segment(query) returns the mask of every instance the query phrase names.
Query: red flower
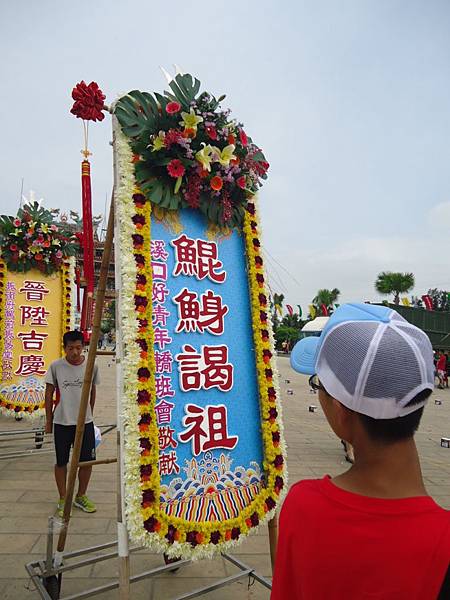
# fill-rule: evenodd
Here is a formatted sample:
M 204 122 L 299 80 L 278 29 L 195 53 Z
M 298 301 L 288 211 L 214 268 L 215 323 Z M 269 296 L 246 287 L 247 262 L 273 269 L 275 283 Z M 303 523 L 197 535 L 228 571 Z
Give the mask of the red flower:
M 170 130 L 166 132 L 164 139 L 164 145 L 166 148 L 170 148 L 173 144 L 177 144 L 180 139 L 182 136 L 180 132 L 174 129 L 170 129 Z
M 240 129 L 239 132 L 239 136 L 241 143 L 243 146 L 247 146 L 248 142 L 248 138 L 243 129 Z
M 173 101 L 174 102 L 169 102 L 166 107 L 166 112 L 169 114 L 174 114 L 178 113 L 181 109 L 181 105 L 177 102 Z
M 11 244 L 10 246 L 10 250 L 14 252 L 16 252 L 18 250 L 18 246 L 15 244 Z
M 246 185 L 246 177 L 244 176 L 240 176 L 236 181 L 237 186 L 241 188 L 241 189 L 245 189 Z
M 83 120 L 102 121 L 104 118 L 103 109 L 104 111 L 104 101 L 106 97 L 95 82 L 91 82 L 88 86 L 83 80 L 72 89 L 72 97 L 75 101 L 70 112 L 78 118 L 82 118 Z
M 37 261 L 41 261 L 43 259 L 43 255 L 39 253 L 38 252 L 35 256 L 35 260 Z
M 229 144 L 233 144 L 234 145 L 236 141 L 236 139 L 234 135 L 233 134 L 229 134 L 227 139 Z
M 214 126 L 207 126 L 205 129 L 207 134 L 209 138 L 213 140 L 217 140 L 217 132 Z
M 167 166 L 167 170 L 170 176 L 176 178 L 181 177 L 183 176 L 185 172 L 185 168 L 179 159 L 173 159 Z
M 223 181 L 221 177 L 219 176 L 214 176 L 210 181 L 210 185 L 213 190 L 218 191 L 222 189 L 223 185 Z

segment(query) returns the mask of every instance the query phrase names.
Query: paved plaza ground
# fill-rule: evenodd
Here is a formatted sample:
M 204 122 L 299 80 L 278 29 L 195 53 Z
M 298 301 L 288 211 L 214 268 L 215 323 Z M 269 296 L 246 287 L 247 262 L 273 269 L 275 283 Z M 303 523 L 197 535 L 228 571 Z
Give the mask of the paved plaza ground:
M 35 600 L 40 596 L 29 583 L 24 564 L 44 557 L 48 516 L 55 511 L 57 496 L 53 475 L 54 457 L 49 439 L 42 450 L 23 458 L 0 460 L 0 599 L 5 600 Z M 317 397 L 309 392 L 306 378 L 292 372 L 287 358 L 281 356 L 278 360 L 288 455 L 289 480 L 291 484 L 303 478 L 322 477 L 326 472 L 333 476 L 347 468 L 340 443 L 328 427 L 320 408 L 315 412 L 307 411 L 310 404 L 318 405 Z M 450 508 L 450 449 L 439 446 L 441 437 L 450 437 L 450 390 L 435 390 L 424 416 L 417 438 L 427 490 L 443 507 Z M 70 525 L 67 547 L 68 551 L 116 540 L 116 465 L 95 466 L 89 493 L 98 508 L 97 514 L 88 515 L 75 508 Z M 136 600 L 167 600 L 209 583 L 220 577 L 238 571 L 220 558 L 213 561 L 202 561 L 181 569 L 175 573 L 133 584 L 131 597 Z M 111 560 L 63 574 L 62 597 L 103 584 L 117 577 L 116 562 Z M 95 419 L 97 424 L 116 423 L 115 384 L 115 364 L 107 357 L 98 357 L 102 382 L 99 388 Z M 234 552 L 240 559 L 267 577 L 271 577 L 268 536 L 265 527 L 256 535 L 251 536 Z M 267 600 L 270 594 L 256 582 L 248 591 L 246 580 L 203 596 L 220 600 Z M 161 557 L 147 552 L 139 552 L 131 558 L 132 574 L 162 565 Z M 116 438 L 113 432 L 106 435 L 98 453 L 98 458 L 114 457 Z M 1 456 L 16 449 L 34 448 L 34 442 L 31 438 L 26 441 L 0 442 Z M 0 419 L 0 431 L 33 427 L 23 422 Z M 117 598 L 117 592 L 109 592 L 94 597 L 104 600 Z M 435 399 L 440 399 L 442 404 L 435 404 Z

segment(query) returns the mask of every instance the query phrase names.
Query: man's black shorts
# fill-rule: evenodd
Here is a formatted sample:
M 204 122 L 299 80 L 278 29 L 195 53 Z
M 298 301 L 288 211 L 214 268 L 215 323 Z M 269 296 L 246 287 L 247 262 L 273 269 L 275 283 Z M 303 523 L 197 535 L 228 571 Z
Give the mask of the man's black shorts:
M 54 434 L 54 440 L 56 455 L 57 466 L 65 466 L 69 461 L 70 449 L 74 442 L 76 429 L 76 425 L 68 425 L 54 424 L 53 428 Z M 95 460 L 96 456 L 95 449 L 95 441 L 94 424 L 91 422 L 85 424 L 85 428 L 82 443 L 80 457 L 80 461 L 86 461 Z

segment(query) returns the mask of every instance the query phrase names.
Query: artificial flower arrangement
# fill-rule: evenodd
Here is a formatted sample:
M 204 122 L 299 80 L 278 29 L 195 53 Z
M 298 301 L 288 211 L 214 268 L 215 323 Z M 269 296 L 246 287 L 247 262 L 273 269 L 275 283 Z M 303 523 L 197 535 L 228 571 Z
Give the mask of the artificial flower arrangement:
M 118 172 L 117 205 L 121 254 L 122 295 L 121 310 L 122 341 L 127 351 L 122 362 L 123 380 L 127 382 L 122 396 L 125 432 L 124 460 L 126 467 L 125 497 L 128 529 L 134 542 L 164 551 L 171 557 L 196 558 L 211 556 L 220 551 L 231 549 L 247 534 L 256 532 L 259 526 L 273 517 L 287 490 L 286 450 L 282 426 L 280 393 L 273 349 L 273 337 L 268 309 L 268 299 L 261 248 L 256 204 L 254 199 L 247 198 L 243 210 L 242 231 L 246 245 L 256 371 L 258 380 L 264 460 L 265 483 L 259 494 L 236 518 L 219 521 L 195 521 L 168 515 L 160 503 L 160 476 L 156 466 L 158 459 L 158 430 L 155 413 L 156 400 L 154 346 L 152 318 L 152 275 L 150 246 L 151 234 L 151 216 L 158 206 L 141 189 L 137 178 L 135 148 L 136 138 L 130 138 L 122 127 L 117 129 L 115 138 Z
M 258 190 L 267 176 L 268 164 L 263 153 L 246 133 L 242 124 L 230 118 L 230 111 L 220 109 L 220 103 L 225 97 L 216 98 L 207 92 L 200 93 L 200 82 L 189 74 L 179 75 L 169 83 L 172 92 L 152 94 L 135 90 L 120 98 L 115 106 L 114 111 L 124 133 L 130 140 L 134 156 L 136 181 L 140 189 L 153 204 L 170 211 L 188 207 L 199 210 L 205 215 L 210 223 L 231 228 L 243 225 L 247 202 Z
M 0 215 L 0 248 L 1 256 L 10 271 L 26 272 L 33 268 L 37 269 L 46 274 L 52 274 L 60 269 L 65 259 L 76 254 L 78 243 L 76 237 L 69 231 L 54 223 L 53 216 L 50 211 L 40 206 L 38 202 L 32 202 L 19 209 L 16 217 Z

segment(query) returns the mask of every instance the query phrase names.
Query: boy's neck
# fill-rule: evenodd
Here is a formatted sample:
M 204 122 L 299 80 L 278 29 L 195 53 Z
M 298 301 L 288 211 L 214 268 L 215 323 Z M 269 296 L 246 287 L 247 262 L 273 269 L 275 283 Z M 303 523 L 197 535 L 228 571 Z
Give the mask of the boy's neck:
M 349 470 L 333 479 L 333 483 L 344 490 L 366 496 L 390 499 L 422 496 L 427 495 L 424 485 L 416 446 L 413 437 L 391 444 L 373 444 L 365 440 L 362 444 L 354 443 L 355 463 Z

